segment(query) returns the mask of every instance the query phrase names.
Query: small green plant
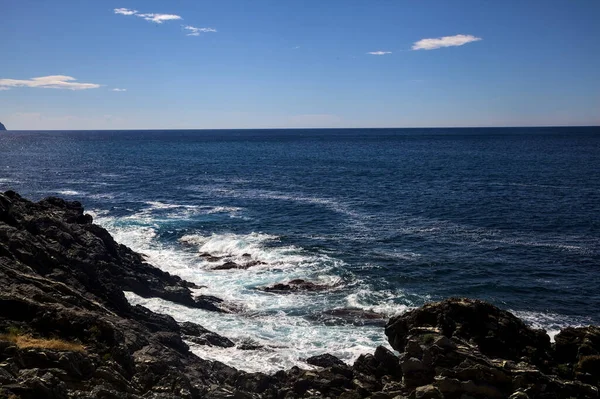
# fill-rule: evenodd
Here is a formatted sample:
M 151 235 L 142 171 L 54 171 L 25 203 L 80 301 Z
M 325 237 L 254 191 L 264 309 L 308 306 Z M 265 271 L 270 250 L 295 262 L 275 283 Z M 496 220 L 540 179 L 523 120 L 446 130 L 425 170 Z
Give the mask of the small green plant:
M 421 342 L 425 343 L 423 344 L 429 344 L 427 345 L 433 344 L 437 337 L 437 335 L 435 334 L 423 334 L 421 338 Z
M 91 336 L 94 339 L 92 340 L 97 340 L 101 337 L 102 333 L 100 329 L 97 325 L 93 325 L 95 326 L 90 327 L 88 331 Z

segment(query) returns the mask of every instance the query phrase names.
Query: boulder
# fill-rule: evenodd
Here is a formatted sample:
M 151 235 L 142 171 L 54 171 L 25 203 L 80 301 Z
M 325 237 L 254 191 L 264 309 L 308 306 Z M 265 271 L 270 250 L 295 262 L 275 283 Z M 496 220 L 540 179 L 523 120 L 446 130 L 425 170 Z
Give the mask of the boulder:
M 385 333 L 391 346 L 398 351 L 403 351 L 407 341 L 407 337 L 419 329 L 429 328 L 432 335 L 438 333 L 447 337 L 459 338 L 474 343 L 483 354 L 493 357 L 502 357 L 503 359 L 518 360 L 524 357 L 537 364 L 550 358 L 551 347 L 549 336 L 542 330 L 537 330 L 530 328 L 514 315 L 495 306 L 482 301 L 463 298 L 453 298 L 439 302 L 428 304 L 390 319 L 385 328 Z

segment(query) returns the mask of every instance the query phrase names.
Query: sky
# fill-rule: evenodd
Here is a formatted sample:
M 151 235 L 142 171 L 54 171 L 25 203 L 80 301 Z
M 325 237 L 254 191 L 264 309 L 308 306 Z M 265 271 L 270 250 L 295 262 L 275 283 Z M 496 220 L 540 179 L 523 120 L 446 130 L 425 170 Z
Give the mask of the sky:
M 600 1 L 596 0 L 251 0 L 94 0 L 0 0 L 0 120 L 10 130 L 300 128 L 523 126 L 600 125 Z

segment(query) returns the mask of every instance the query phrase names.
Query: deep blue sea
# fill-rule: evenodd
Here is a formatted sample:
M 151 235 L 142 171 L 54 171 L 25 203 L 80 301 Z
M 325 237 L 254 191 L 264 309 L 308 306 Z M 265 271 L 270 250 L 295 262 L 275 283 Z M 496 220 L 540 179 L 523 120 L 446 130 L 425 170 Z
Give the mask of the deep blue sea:
M 0 132 L 0 190 L 13 189 L 35 201 L 51 194 L 82 202 L 90 213 L 121 242 L 147 255 L 153 265 L 204 286 L 197 293 L 217 295 L 241 308 L 239 313 L 219 314 L 189 309 L 159 299 L 144 299 L 127 292 L 128 299 L 181 320 L 194 321 L 240 342 L 253 342 L 266 346 L 266 350 L 254 351 L 191 346 L 197 354 L 248 370 L 272 371 L 301 363 L 301 358 L 328 351 L 348 361 L 386 342 L 382 327 L 360 319 L 352 320 L 327 316 L 327 310 L 353 308 L 381 313 L 388 317 L 424 303 L 452 296 L 478 297 L 514 312 L 532 325 L 553 332 L 564 325 L 600 324 L 600 128 L 567 127 L 563 128 L 283 130 L 16 132 Z M 332 284 L 337 288 L 325 293 L 269 294 L 255 288 L 296 278 Z M 212 271 L 213 264 L 198 255 L 206 252 L 240 262 L 249 257 L 265 263 L 245 270 Z

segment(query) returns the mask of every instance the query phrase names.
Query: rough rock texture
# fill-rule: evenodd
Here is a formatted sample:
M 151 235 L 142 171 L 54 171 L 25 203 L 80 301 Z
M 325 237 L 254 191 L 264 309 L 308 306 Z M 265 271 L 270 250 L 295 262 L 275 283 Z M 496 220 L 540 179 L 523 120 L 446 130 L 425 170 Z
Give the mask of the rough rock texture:
M 553 347 L 544 331 L 531 329 L 512 314 L 482 301 L 458 298 L 427 305 L 391 319 L 386 326 L 385 332 L 392 347 L 402 353 L 399 358 L 402 371 L 402 382 L 405 387 L 414 387 L 413 396 L 453 398 L 471 397 L 476 398 L 598 398 L 598 368 L 599 332 L 597 327 L 577 328 L 567 328 L 557 336 L 556 343 Z
M 452 299 L 424 306 L 390 320 L 385 330 L 391 344 L 400 354 L 379 346 L 373 354 L 362 354 L 351 367 L 333 356 L 325 354 L 306 359 L 306 369 L 294 368 L 271 375 L 241 372 L 221 363 L 201 359 L 191 353 L 187 344 L 219 346 L 224 350 L 233 347 L 262 351 L 269 348 L 253 348 L 251 343 L 233 341 L 194 323 L 178 323 L 171 317 L 154 313 L 142 306 L 131 306 L 124 297 L 123 290 L 133 291 L 139 295 L 158 297 L 188 306 L 223 312 L 227 305 L 213 297 L 194 297 L 190 290 L 193 285 L 147 264 L 142 256 L 117 243 L 83 211 L 81 204 L 52 197 L 33 204 L 10 191 L 0 195 L 0 333 L 41 339 L 52 338 L 83 345 L 84 350 L 58 350 L 43 346 L 21 347 L 5 335 L 0 335 L 0 399 L 35 398 L 238 398 L 242 399 L 343 398 L 347 399 L 460 398 L 597 398 L 600 372 L 600 331 L 599 327 L 567 328 L 556 337 L 556 344 L 551 345 L 546 333 L 529 328 L 511 314 L 483 302 L 465 299 Z M 355 320 L 379 319 L 377 314 L 360 314 L 351 308 L 325 312 L 326 317 Z

